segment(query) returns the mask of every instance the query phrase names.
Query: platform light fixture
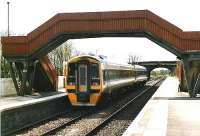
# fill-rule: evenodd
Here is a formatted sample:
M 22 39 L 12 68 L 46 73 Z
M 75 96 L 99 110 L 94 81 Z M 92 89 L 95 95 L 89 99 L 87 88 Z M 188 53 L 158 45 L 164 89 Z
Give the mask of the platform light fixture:
M 8 38 L 10 34 L 9 31 L 9 6 L 10 2 L 8 0 L 7 2 L 7 6 L 8 10 L 7 8 L 8 12 L 8 31 L 7 29 L 8 33 L 7 31 L 8 34 Z

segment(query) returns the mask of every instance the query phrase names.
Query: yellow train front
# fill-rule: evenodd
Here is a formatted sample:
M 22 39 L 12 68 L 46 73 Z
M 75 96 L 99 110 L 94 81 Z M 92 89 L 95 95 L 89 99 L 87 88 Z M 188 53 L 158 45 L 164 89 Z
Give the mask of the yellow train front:
M 73 58 L 65 65 L 64 66 L 66 79 L 65 80 L 65 87 L 68 94 L 68 96 L 69 100 L 72 105 L 83 106 L 95 106 L 98 102 L 100 98 L 102 90 L 102 80 L 100 80 L 100 77 L 102 77 L 101 64 L 99 60 L 94 57 L 90 56 L 81 56 Z
M 78 56 L 73 58 L 67 62 L 64 66 L 64 74 L 66 78 L 65 81 L 65 86 L 70 103 L 74 106 L 96 106 L 101 99 L 103 93 L 104 94 L 109 94 L 113 93 L 111 91 L 115 90 L 118 88 L 140 82 L 146 82 L 147 78 L 146 73 L 146 68 L 128 66 L 116 64 L 112 64 L 105 61 L 103 59 L 91 56 L 83 55 L 85 56 Z

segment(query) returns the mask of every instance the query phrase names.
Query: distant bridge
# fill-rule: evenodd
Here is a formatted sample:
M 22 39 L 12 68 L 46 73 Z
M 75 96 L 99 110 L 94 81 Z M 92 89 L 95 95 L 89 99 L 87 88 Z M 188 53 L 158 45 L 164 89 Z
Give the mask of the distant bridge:
M 138 62 L 137 64 L 145 67 L 148 69 L 154 70 L 153 69 L 162 67 L 165 68 L 170 69 L 168 70 L 173 71 L 176 66 L 177 61 L 146 61 L 142 62 Z
M 148 78 L 150 78 L 150 75 L 151 71 L 155 69 L 156 68 L 160 68 L 160 67 L 169 69 L 171 72 L 172 73 L 173 73 L 176 67 L 177 61 L 142 61 L 140 62 L 132 63 L 132 65 L 136 64 L 146 67 L 148 72 Z

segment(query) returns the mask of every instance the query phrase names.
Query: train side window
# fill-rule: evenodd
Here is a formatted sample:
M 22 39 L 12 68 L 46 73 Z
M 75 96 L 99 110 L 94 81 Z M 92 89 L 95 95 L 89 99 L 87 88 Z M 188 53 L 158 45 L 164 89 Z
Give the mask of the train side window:
M 98 64 L 94 63 L 90 65 L 90 69 L 91 81 L 91 85 L 99 85 L 100 84 L 99 75 L 99 69 Z
M 106 78 L 106 72 L 107 71 L 103 70 L 103 81 L 104 81 L 108 80 Z
M 71 85 L 75 85 L 75 64 L 69 64 L 68 71 L 68 84 Z

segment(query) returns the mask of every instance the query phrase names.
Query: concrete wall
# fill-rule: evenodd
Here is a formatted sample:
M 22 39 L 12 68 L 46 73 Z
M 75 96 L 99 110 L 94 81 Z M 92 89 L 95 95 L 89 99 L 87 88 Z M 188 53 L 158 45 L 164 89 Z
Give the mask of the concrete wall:
M 0 125 L 1 123 L 0 130 L 1 130 L 0 134 L 1 136 L 6 135 L 10 135 L 14 133 L 20 129 L 28 127 L 38 123 L 42 121 L 53 117 L 56 115 L 60 114 L 69 110 L 70 106 L 70 105 L 65 93 L 58 95 L 57 97 L 53 96 L 55 98 L 40 98 L 44 100 L 40 101 L 39 100 L 38 98 L 36 102 L 28 102 L 27 100 L 27 104 L 20 105 L 10 107 L 1 111 L 0 111 L 1 116 Z
M 11 78 L 0 78 L 0 97 L 5 96 L 11 95 L 15 95 L 16 93 L 16 92 L 13 82 Z M 2 51 L 1 36 L 0 38 L 0 57 L 1 59 Z
M 64 76 L 58 76 L 58 89 L 60 89 L 64 88 Z
M 0 95 L 1 97 L 4 96 L 14 95 L 17 94 L 17 93 L 14 86 L 13 82 L 11 78 L 0 78 L 0 87 L 1 85 L 0 90 Z
M 12 95 L 16 95 L 17 93 L 15 89 L 14 84 L 11 78 L 0 78 L 0 97 Z M 59 76 L 58 79 L 58 89 L 60 89 L 64 88 L 64 81 L 63 83 L 64 79 L 64 76 Z

